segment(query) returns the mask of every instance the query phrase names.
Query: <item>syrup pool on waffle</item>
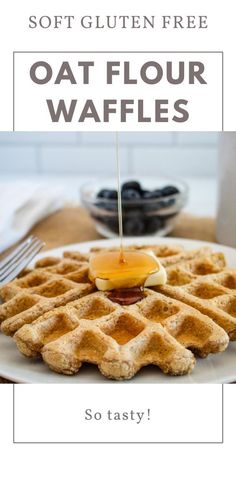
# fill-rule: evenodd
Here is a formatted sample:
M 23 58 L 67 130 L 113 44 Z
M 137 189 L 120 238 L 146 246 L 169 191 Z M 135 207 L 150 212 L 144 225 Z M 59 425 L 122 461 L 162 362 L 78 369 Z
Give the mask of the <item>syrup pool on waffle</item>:
M 110 299 L 121 304 L 132 304 L 143 298 L 143 288 L 166 283 L 166 274 L 165 270 L 155 256 L 146 252 L 141 251 L 123 250 L 122 257 L 120 251 L 103 251 L 97 254 L 91 255 L 89 266 L 89 277 L 95 284 L 98 289 L 102 291 L 113 291 L 110 295 Z

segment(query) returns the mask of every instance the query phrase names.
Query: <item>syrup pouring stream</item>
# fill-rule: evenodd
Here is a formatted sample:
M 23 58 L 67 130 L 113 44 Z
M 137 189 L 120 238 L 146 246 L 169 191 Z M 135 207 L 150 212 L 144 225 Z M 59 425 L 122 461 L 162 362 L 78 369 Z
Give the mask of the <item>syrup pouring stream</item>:
M 144 285 L 149 275 L 151 278 L 156 271 L 156 264 L 152 257 L 146 253 L 133 252 L 130 250 L 124 251 L 123 240 L 122 196 L 121 191 L 120 163 L 119 148 L 119 135 L 117 130 L 115 137 L 116 145 L 116 157 L 117 179 L 118 220 L 119 226 L 120 249 L 119 255 L 117 251 L 106 254 L 104 260 L 104 253 L 98 254 L 90 263 L 90 273 L 93 273 L 91 280 L 97 280 L 96 286 L 100 290 L 109 290 L 108 298 L 113 301 L 122 305 L 128 305 L 133 304 L 141 300 L 144 296 Z
M 124 251 L 123 244 L 123 224 L 122 207 L 121 188 L 120 167 L 119 145 L 119 135 L 117 130 L 116 132 L 116 159 L 117 175 L 118 195 L 118 216 L 119 228 L 120 248 L 120 263 L 125 263 Z

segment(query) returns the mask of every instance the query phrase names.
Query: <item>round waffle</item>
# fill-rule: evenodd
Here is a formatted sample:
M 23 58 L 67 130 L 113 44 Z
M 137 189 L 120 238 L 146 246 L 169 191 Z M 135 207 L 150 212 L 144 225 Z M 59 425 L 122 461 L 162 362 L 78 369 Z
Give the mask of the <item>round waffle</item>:
M 151 248 L 166 268 L 168 275 L 167 284 L 144 292 L 144 299 L 140 302 L 126 307 L 110 301 L 108 294 L 97 291 L 94 285 L 88 279 L 88 256 L 77 252 L 65 252 L 63 258 L 46 257 L 40 260 L 34 268 L 1 289 L 0 295 L 5 302 L 0 307 L 1 330 L 7 334 L 13 336 L 19 350 L 27 357 L 42 357 L 49 367 L 58 373 L 73 374 L 78 372 L 83 362 L 90 362 L 97 365 L 102 374 L 110 378 L 121 379 L 131 378 L 141 367 L 151 364 L 158 366 L 164 373 L 179 375 L 190 373 L 195 365 L 195 356 L 205 357 L 211 353 L 217 353 L 225 350 L 228 344 L 229 338 L 234 338 L 236 331 L 236 319 L 233 315 L 236 284 L 236 272 L 226 268 L 224 257 L 221 253 L 212 253 L 209 247 L 191 251 L 172 245 L 155 245 Z M 135 249 L 145 249 L 151 246 L 131 246 Z

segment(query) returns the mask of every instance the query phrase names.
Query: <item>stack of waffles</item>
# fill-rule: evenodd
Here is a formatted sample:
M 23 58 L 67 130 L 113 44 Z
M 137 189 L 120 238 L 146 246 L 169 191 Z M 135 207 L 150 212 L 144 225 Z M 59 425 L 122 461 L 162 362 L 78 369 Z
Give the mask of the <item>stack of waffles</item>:
M 236 340 L 236 269 L 227 268 L 223 253 L 213 253 L 209 247 L 190 251 L 174 245 L 155 245 L 151 246 L 132 246 L 132 249 L 151 249 L 160 260 L 167 271 L 168 279 L 166 285 L 144 290 L 144 297 L 140 302 L 126 306 L 110 301 L 108 293 L 98 291 L 88 278 L 89 254 L 85 255 L 78 252 L 65 252 L 63 258 L 45 257 L 36 263 L 35 268 L 24 273 L 18 278 L 1 289 L 0 293 L 3 303 L 0 307 L 1 332 L 13 337 L 18 348 L 25 356 L 43 359 L 51 369 L 57 372 L 70 375 L 78 372 L 83 362 L 95 363 L 103 375 L 109 378 L 120 379 L 128 379 L 135 375 L 140 368 L 149 364 L 157 365 L 164 373 L 175 375 L 190 373 L 194 367 L 197 355 L 203 358 L 210 354 L 224 351 L 227 347 L 229 340 Z

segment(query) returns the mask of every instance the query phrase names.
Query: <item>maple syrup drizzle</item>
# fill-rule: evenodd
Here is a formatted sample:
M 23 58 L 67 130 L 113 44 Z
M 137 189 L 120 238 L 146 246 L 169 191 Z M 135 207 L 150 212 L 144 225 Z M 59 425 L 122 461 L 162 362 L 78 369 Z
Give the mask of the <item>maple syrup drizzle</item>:
M 90 260 L 90 279 L 94 281 L 97 277 L 106 280 L 112 280 L 117 283 L 118 287 L 108 292 L 108 299 L 121 305 L 129 305 L 134 304 L 145 297 L 144 290 L 144 284 L 147 275 L 156 272 L 156 267 L 155 262 L 145 253 L 127 250 L 125 252 L 123 244 L 123 228 L 122 205 L 120 167 L 119 144 L 119 135 L 116 130 L 116 157 L 117 179 L 117 185 L 119 236 L 120 240 L 119 255 L 117 251 L 98 254 L 93 260 Z M 127 279 L 127 287 L 119 288 L 119 278 Z M 130 280 L 134 282 L 134 286 L 129 287 Z
M 120 243 L 119 264 L 123 264 L 127 262 L 126 261 L 124 250 L 123 241 L 123 221 L 122 208 L 121 185 L 120 169 L 119 138 L 119 134 L 116 130 L 116 156 L 117 178 L 118 204 L 118 215 L 119 233 Z M 144 297 L 143 291 L 143 287 L 135 287 L 131 288 L 115 289 L 109 293 L 110 300 L 118 303 L 122 305 L 128 305 L 136 303 Z
M 117 289 L 109 293 L 109 299 L 113 302 L 117 303 L 121 305 L 129 305 L 137 303 L 145 297 L 144 293 L 144 289 L 142 285 L 141 287 L 135 287 L 124 289 Z
M 120 167 L 119 143 L 119 135 L 117 130 L 116 132 L 116 157 L 117 177 L 118 201 L 118 218 L 119 228 L 120 248 L 120 255 L 119 262 L 121 263 L 125 263 L 125 259 L 123 243 L 123 222 L 122 207 L 121 188 Z

